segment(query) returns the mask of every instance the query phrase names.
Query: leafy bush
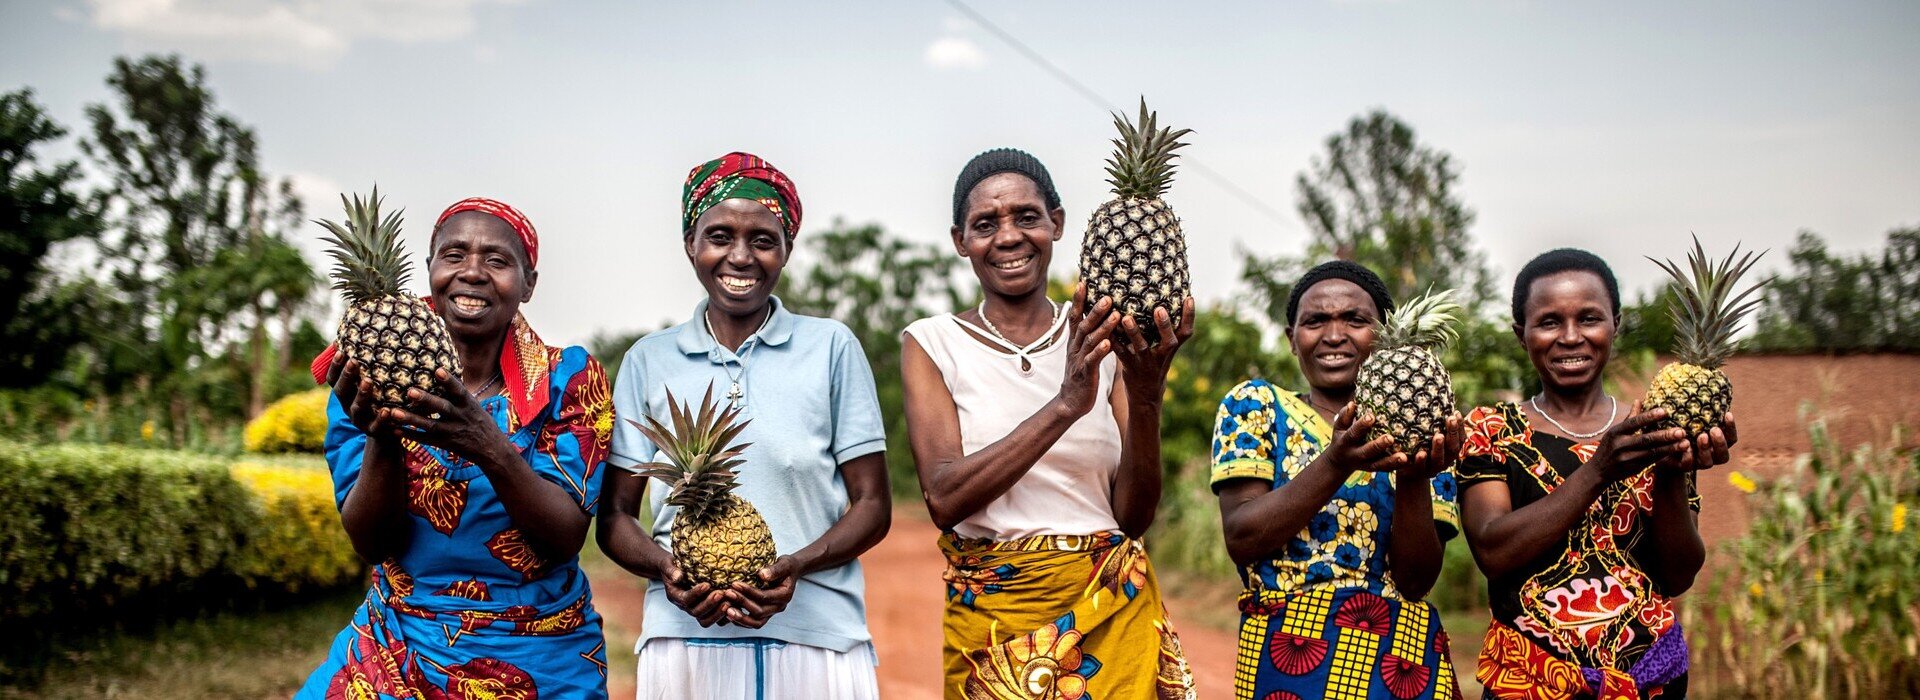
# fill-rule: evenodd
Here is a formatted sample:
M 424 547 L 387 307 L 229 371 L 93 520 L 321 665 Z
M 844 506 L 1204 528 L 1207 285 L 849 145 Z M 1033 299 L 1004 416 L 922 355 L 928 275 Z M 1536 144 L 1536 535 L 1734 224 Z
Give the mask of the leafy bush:
M 0 546 L 0 620 L 105 607 L 142 593 L 160 593 L 212 575 L 238 552 L 244 535 L 258 518 L 251 494 L 227 473 L 225 462 L 188 454 L 109 447 L 66 445 L 35 447 L 7 443 L 0 452 Z
M 94 614 L 138 599 L 185 600 L 233 585 L 284 592 L 342 584 L 354 579 L 360 570 L 334 514 L 331 484 L 323 468 L 301 465 L 234 465 L 226 459 L 190 453 L 81 445 L 30 446 L 0 442 L 0 548 L 0 621 Z
M 253 453 L 273 453 L 294 452 L 317 453 L 322 452 L 327 422 L 329 391 L 325 386 L 289 395 L 271 404 L 256 418 L 247 424 L 243 437 L 244 450 Z
M 1166 480 L 1156 520 L 1146 539 L 1155 567 L 1199 575 L 1209 579 L 1230 582 L 1237 581 L 1237 569 L 1226 552 L 1217 500 L 1209 485 L 1210 475 L 1209 462 L 1203 458 L 1195 458 L 1186 462 Z
M 332 480 L 323 463 L 315 459 L 311 464 L 289 465 L 244 461 L 231 466 L 231 475 L 254 494 L 262 518 L 253 529 L 252 535 L 227 570 L 250 588 L 264 588 L 293 592 L 337 586 L 354 581 L 365 569 L 342 528 L 335 504 Z
M 1849 451 L 1833 443 L 1822 420 L 1811 420 L 1812 451 L 1799 459 L 1793 473 L 1777 480 L 1757 481 L 1736 471 L 1727 475 L 1733 486 L 1749 494 L 1752 516 L 1747 534 L 1726 547 L 1728 563 L 1714 576 L 1702 648 L 1697 656 L 1720 687 L 1737 697 L 1769 697 L 1788 688 L 1805 697 L 1920 697 L 1920 592 L 1911 579 L 1920 568 L 1920 525 L 1912 508 L 1920 491 L 1920 453 L 1863 445 Z M 1690 623 L 1704 614 L 1688 607 Z

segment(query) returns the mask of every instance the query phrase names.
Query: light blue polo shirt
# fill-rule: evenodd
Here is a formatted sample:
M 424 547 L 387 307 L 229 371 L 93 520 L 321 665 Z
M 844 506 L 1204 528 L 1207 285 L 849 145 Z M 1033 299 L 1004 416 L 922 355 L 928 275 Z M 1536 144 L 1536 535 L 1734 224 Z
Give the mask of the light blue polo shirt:
M 747 443 L 735 493 L 754 505 L 770 527 L 779 554 L 790 554 L 818 540 L 842 515 L 850 502 L 838 465 L 885 449 L 884 429 L 872 372 L 857 338 L 840 321 L 792 314 L 774 297 L 772 318 L 740 348 L 746 352 L 745 368 L 735 354 L 714 341 L 703 321 L 708 301 L 700 301 L 690 321 L 644 336 L 624 356 L 613 392 L 616 420 L 609 464 L 625 469 L 666 457 L 627 420 L 646 413 L 669 424 L 667 389 L 680 401 L 697 403 L 712 383 L 715 398 L 723 400 L 735 375 L 742 378 L 744 418 L 751 420 L 738 440 Z M 648 586 L 642 629 L 635 651 L 650 638 L 770 638 L 845 652 L 871 639 L 866 622 L 863 573 L 857 561 L 800 577 L 791 604 L 758 631 L 725 624 L 707 628 L 668 601 L 661 586 Z M 669 488 L 653 479 L 647 494 L 653 511 L 652 537 L 671 550 L 671 524 L 678 509 L 664 503 Z

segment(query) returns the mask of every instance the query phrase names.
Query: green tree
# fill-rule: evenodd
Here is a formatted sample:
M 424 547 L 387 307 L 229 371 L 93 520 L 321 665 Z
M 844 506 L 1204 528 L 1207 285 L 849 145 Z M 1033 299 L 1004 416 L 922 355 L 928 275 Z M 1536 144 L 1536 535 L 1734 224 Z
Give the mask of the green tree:
M 851 226 L 837 220 L 828 230 L 808 233 L 800 242 L 803 249 L 794 259 L 809 261 L 805 266 L 789 266 L 776 287 L 779 297 L 794 312 L 830 318 L 846 324 L 861 343 L 873 371 L 883 416 L 887 419 L 887 459 L 893 490 L 898 497 L 918 494 L 918 482 L 905 425 L 900 333 L 912 321 L 961 308 L 964 300 L 954 274 L 959 260 L 946 245 L 913 243 L 888 234 L 878 224 Z
M 237 390 L 244 412 L 256 413 L 268 398 L 272 370 L 297 366 L 296 357 L 270 351 L 270 326 L 278 324 L 283 341 L 290 340 L 319 279 L 283 234 L 298 228 L 302 209 L 287 180 L 273 181 L 260 169 L 256 133 L 219 109 L 200 66 L 185 67 L 177 56 L 117 59 L 107 80 L 116 104 L 88 107 L 91 132 L 81 147 L 109 179 L 110 226 L 100 245 L 124 318 L 113 319 L 117 335 L 101 341 L 101 373 L 110 388 L 127 386 L 153 397 L 166 396 L 168 425 L 174 443 L 180 443 L 196 406 L 231 404 Z
M 1833 254 L 1817 234 L 1803 230 L 1788 255 L 1791 271 L 1770 281 L 1751 347 L 1759 350 L 1834 353 L 1920 350 L 1920 258 L 1920 227 L 1891 230 L 1886 246 L 1879 255 L 1865 254 L 1851 258 Z
M 1461 338 L 1444 356 L 1462 405 L 1480 404 L 1517 391 L 1531 378 L 1530 367 L 1498 310 L 1489 308 L 1493 297 L 1491 274 L 1469 231 L 1475 215 L 1454 193 L 1460 170 L 1448 154 L 1419 142 L 1412 127 L 1381 109 L 1351 119 L 1345 129 L 1328 137 L 1326 153 L 1296 178 L 1297 208 L 1310 232 L 1304 255 L 1247 256 L 1241 276 L 1268 317 L 1282 327 L 1293 281 L 1314 265 L 1334 258 L 1356 261 L 1379 273 L 1395 300 L 1405 301 L 1430 289 L 1453 289 L 1470 313 L 1460 324 Z
M 80 191 L 80 175 L 76 162 L 40 163 L 34 151 L 67 133 L 49 118 L 28 89 L 0 95 L 0 387 L 26 387 L 44 384 L 66 365 L 71 349 L 86 335 L 85 321 L 96 299 L 96 288 L 83 282 L 62 282 L 46 267 L 47 256 L 57 245 L 97 237 L 101 227 L 97 197 Z

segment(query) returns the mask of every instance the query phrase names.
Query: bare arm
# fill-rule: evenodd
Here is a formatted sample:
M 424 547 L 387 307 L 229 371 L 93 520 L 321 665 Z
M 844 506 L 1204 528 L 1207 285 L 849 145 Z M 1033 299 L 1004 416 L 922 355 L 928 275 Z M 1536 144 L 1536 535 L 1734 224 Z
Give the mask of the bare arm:
M 1667 454 L 1679 451 L 1673 446 L 1676 439 L 1684 449 L 1683 431 L 1676 429 L 1640 432 L 1666 416 L 1664 408 L 1641 413 L 1636 403 L 1634 413 L 1606 433 L 1592 457 L 1543 498 L 1515 511 L 1507 485 L 1500 482 L 1482 482 L 1469 487 L 1463 494 L 1463 521 L 1468 541 L 1478 564 L 1488 578 L 1500 578 L 1560 545 L 1566 535 L 1610 484 L 1639 473 Z
M 705 582 L 689 586 L 669 553 L 651 538 L 636 518 L 646 494 L 647 478 L 624 469 L 610 467 L 604 470 L 596 540 L 601 549 L 612 561 L 636 576 L 662 582 L 669 600 L 695 618 L 704 627 L 725 623 L 728 599 L 723 591 L 717 591 Z
M 1068 428 L 1092 409 L 1097 397 L 1099 361 L 1111 350 L 1107 337 L 1116 323 L 1104 299 L 1091 313 L 1077 318 L 1068 341 L 1068 368 L 1060 394 L 1002 438 L 971 454 L 963 454 L 957 408 L 937 366 L 911 335 L 903 342 L 902 367 L 908 430 L 925 501 L 935 524 L 949 530 L 1005 493 L 1058 441 Z
M 1456 414 L 1448 418 L 1443 433 L 1434 435 L 1426 447 L 1414 456 L 1408 466 L 1396 474 L 1393 518 L 1389 534 L 1388 569 L 1398 590 L 1409 600 L 1420 600 L 1430 592 L 1440 572 L 1444 555 L 1443 546 L 1433 517 L 1431 480 L 1452 465 L 1460 453 L 1463 440 L 1461 418 Z
M 1660 585 L 1666 596 L 1677 596 L 1690 589 L 1705 560 L 1705 547 L 1697 527 L 1698 516 L 1689 503 L 1688 477 L 1696 470 L 1723 464 L 1730 460 L 1730 447 L 1737 442 L 1737 429 L 1730 414 L 1722 417 L 1721 425 L 1696 438 L 1682 455 L 1668 460 L 1657 466 L 1654 488 L 1654 503 L 1650 537 L 1654 560 L 1646 563 L 1648 572 Z
M 374 404 L 375 388 L 361 376 L 357 362 L 335 362 L 330 370 L 334 391 L 352 422 L 366 435 L 361 456 L 362 464 L 359 476 L 343 500 L 340 510 L 342 523 L 357 554 L 370 565 L 404 553 L 413 525 L 407 511 L 408 474 L 404 464 L 404 452 L 400 441 L 395 435 L 395 425 Z
M 1165 310 L 1155 309 L 1155 320 L 1160 344 L 1150 347 L 1131 316 L 1120 320 L 1120 343 L 1114 347 L 1122 371 L 1117 372 L 1110 402 L 1121 437 L 1121 460 L 1112 480 L 1111 503 L 1118 525 L 1130 537 L 1139 538 L 1153 523 L 1162 492 L 1161 420 L 1166 376 L 1175 353 L 1194 332 L 1194 301 L 1189 297 L 1183 301 L 1181 320 L 1176 328 Z
M 841 566 L 852 561 L 882 540 L 890 528 L 891 506 L 884 451 L 855 458 L 839 466 L 851 501 L 847 510 L 818 540 L 791 554 L 782 556 L 757 573 L 762 585 L 753 585 L 743 582 L 734 583 L 727 592 L 730 597 L 729 622 L 756 630 L 789 605 L 799 578 L 809 573 Z
M 1327 449 L 1279 488 L 1271 488 L 1271 482 L 1254 479 L 1228 481 L 1218 493 L 1224 536 L 1230 557 L 1242 567 L 1279 551 L 1305 528 L 1314 515 L 1322 510 L 1354 470 L 1380 471 L 1397 469 L 1408 462 L 1406 456 L 1393 453 L 1393 439 L 1385 436 L 1369 441 L 1367 437 L 1375 422 L 1371 416 L 1355 419 L 1351 404 L 1335 417 L 1335 432 Z

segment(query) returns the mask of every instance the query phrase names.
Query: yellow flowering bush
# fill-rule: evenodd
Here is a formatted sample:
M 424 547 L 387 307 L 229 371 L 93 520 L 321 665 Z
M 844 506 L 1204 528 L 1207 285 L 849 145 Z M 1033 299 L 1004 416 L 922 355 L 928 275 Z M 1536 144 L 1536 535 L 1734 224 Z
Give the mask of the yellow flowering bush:
M 256 418 L 247 424 L 243 436 L 244 449 L 251 453 L 321 452 L 327 425 L 327 411 L 330 391 L 324 386 L 289 395 L 271 404 Z
M 1920 531 L 1910 527 L 1908 506 L 1920 493 L 1920 452 L 1863 445 L 1849 451 L 1832 443 L 1823 420 L 1811 420 L 1812 451 L 1800 457 L 1792 474 L 1766 481 L 1735 473 L 1730 478 L 1753 509 L 1747 535 L 1730 543 L 1707 596 L 1708 607 L 1687 606 L 1688 623 L 1701 645 L 1696 657 L 1707 673 L 1700 686 L 1720 688 L 1729 697 L 1771 697 L 1788 688 L 1801 697 L 1871 698 L 1920 696 L 1920 588 L 1913 580 L 1920 567 Z
M 333 482 L 324 464 L 316 460 L 311 465 L 286 465 L 241 461 L 230 468 L 231 475 L 253 493 L 264 517 L 228 569 L 250 587 L 266 586 L 289 591 L 336 586 L 355 580 L 365 569 L 342 528 L 335 504 Z

